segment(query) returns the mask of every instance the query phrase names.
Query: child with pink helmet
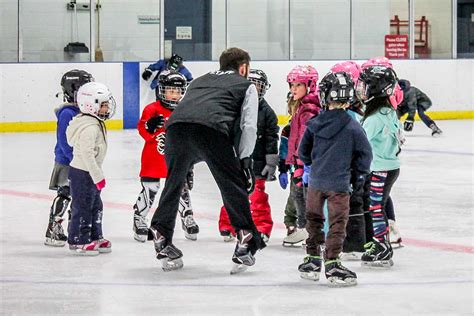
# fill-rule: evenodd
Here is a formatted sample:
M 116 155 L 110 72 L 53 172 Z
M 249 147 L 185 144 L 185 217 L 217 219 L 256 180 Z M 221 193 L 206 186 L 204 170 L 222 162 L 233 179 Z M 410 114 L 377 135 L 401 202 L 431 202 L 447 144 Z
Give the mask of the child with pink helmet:
M 383 56 L 378 56 L 380 57 L 375 57 L 370 59 L 366 62 L 362 64 L 361 69 L 362 70 L 364 70 L 369 67 L 374 66 L 385 66 L 385 67 L 393 69 L 393 65 L 389 59 Z M 397 84 L 395 87 L 393 95 L 389 97 L 389 101 L 390 103 L 394 108 L 396 110 L 398 106 L 403 100 L 403 92 L 400 86 Z
M 319 76 L 317 70 L 313 67 L 309 65 L 301 66 L 300 65 L 293 68 L 287 76 L 287 79 L 292 97 L 288 100 L 288 111 L 292 116 L 290 127 L 290 133 L 288 139 L 288 153 L 285 161 L 287 165 L 293 166 L 294 172 L 291 178 L 295 188 L 293 194 L 293 198 L 297 212 L 297 218 L 293 218 L 290 224 L 288 220 L 285 224 L 287 227 L 287 235 L 283 240 L 283 246 L 293 246 L 302 242 L 308 237 L 305 227 L 306 223 L 305 212 L 305 183 L 303 183 L 304 163 L 299 159 L 298 152 L 298 146 L 306 128 L 306 122 L 319 114 L 320 108 L 320 103 L 317 94 L 317 83 Z M 283 178 L 288 178 L 287 173 L 280 173 L 280 183 Z M 288 219 L 289 214 L 286 214 Z

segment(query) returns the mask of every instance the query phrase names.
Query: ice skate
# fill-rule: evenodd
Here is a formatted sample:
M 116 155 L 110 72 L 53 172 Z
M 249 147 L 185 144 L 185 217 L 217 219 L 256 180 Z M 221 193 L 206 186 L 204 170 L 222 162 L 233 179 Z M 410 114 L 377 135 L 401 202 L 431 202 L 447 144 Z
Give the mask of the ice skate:
M 319 281 L 321 269 L 321 257 L 319 256 L 315 256 L 309 255 L 304 258 L 304 262 L 303 263 L 299 265 L 298 270 L 300 272 L 300 276 L 301 278 L 315 281 Z
M 254 265 L 256 260 L 255 259 L 254 254 L 250 248 L 249 243 L 253 237 L 252 232 L 246 231 L 247 230 L 242 230 L 238 232 L 237 242 L 232 259 L 235 264 L 231 271 L 231 274 L 234 274 L 242 272 L 246 270 L 248 266 Z
M 328 281 L 328 285 L 331 287 L 345 287 L 357 285 L 357 274 L 345 267 L 341 263 L 339 259 L 335 259 L 333 260 L 329 260 L 325 262 L 325 274 Z
M 88 256 L 95 256 L 99 255 L 98 244 L 94 242 L 92 242 L 88 244 L 76 245 L 70 244 L 69 247 L 70 252 L 75 255 Z
M 432 135 L 433 137 L 437 137 L 441 136 L 442 132 L 443 133 L 441 129 L 434 123 L 430 125 L 429 128 L 432 129 Z
M 224 231 L 220 231 L 220 235 L 223 237 L 224 242 L 229 242 L 235 240 L 235 237 L 230 231 L 226 230 L 222 230 Z
M 139 242 L 145 242 L 147 239 L 148 232 L 147 221 L 146 217 L 142 216 L 139 214 L 135 212 L 134 215 L 133 229 L 134 233 L 134 239 Z
M 110 253 L 112 250 L 112 243 L 108 240 L 103 238 L 95 241 L 94 242 L 98 245 L 97 249 L 99 252 L 100 253 Z
M 374 238 L 372 242 L 369 245 L 367 251 L 361 256 L 362 266 L 369 267 L 390 268 L 394 264 L 392 259 L 393 253 L 392 247 L 389 242 L 385 240 L 385 241 L 381 242 Z
M 182 226 L 186 239 L 191 240 L 197 240 L 197 235 L 199 232 L 199 227 L 195 221 L 193 215 L 193 213 L 188 190 L 183 190 L 180 199 L 179 204 L 179 208 L 178 210 L 180 215 Z
M 304 241 L 308 238 L 308 234 L 306 230 L 307 229 L 301 228 L 303 229 L 297 229 L 292 233 L 287 236 L 283 239 L 283 246 L 286 247 L 297 247 L 302 246 Z
M 401 236 L 395 221 L 393 220 L 388 220 L 389 226 L 389 239 L 392 246 L 392 248 L 399 248 L 403 247 L 402 240 Z
M 265 244 L 269 242 L 270 236 L 264 233 L 262 233 L 260 234 L 262 239 Z
M 44 242 L 45 245 L 55 247 L 61 247 L 65 246 L 67 240 L 67 236 L 64 233 L 63 228 L 61 224 L 63 220 L 59 219 L 60 220 L 50 222 L 47 229 L 45 236 L 46 238 Z
M 192 212 L 184 216 L 180 212 L 181 216 L 182 228 L 184 232 L 185 236 L 186 239 L 191 240 L 197 240 L 197 235 L 199 232 L 199 227 L 196 223 L 193 217 L 193 216 Z
M 182 258 L 183 254 L 177 247 L 172 244 L 167 242 L 166 238 L 159 233 L 154 227 L 150 227 L 149 231 L 149 237 L 153 240 L 156 253 L 156 258 L 161 261 L 163 271 L 168 271 L 177 270 L 183 268 L 184 264 Z

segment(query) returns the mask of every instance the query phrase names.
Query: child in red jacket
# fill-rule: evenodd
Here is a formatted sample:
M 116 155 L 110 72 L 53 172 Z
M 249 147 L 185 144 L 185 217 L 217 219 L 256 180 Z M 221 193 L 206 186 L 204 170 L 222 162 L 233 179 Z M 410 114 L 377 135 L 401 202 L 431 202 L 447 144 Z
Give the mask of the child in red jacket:
M 186 78 L 181 74 L 175 71 L 166 70 L 161 73 L 159 79 L 158 93 L 159 99 L 145 107 L 143 111 L 142 116 L 137 126 L 139 133 L 145 141 L 141 159 L 141 169 L 140 174 L 142 189 L 134 206 L 134 222 L 133 226 L 134 234 L 134 239 L 140 242 L 146 242 L 148 233 L 147 216 L 156 196 L 160 186 L 160 179 L 165 179 L 167 176 L 167 169 L 165 161 L 165 144 L 166 132 L 164 127 L 165 123 L 181 99 L 185 92 L 187 84 Z M 194 219 L 190 200 L 189 193 L 193 186 L 193 171 L 190 170 L 185 184 L 184 184 L 180 200 L 179 212 L 181 217 L 182 225 L 186 238 L 192 240 L 196 240 L 199 228 Z

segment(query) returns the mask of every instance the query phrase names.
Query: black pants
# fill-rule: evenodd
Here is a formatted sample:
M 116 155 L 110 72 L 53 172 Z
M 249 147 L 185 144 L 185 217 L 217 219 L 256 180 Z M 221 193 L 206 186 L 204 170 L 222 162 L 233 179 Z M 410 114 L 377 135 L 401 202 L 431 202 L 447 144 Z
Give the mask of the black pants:
M 165 157 L 168 169 L 167 179 L 156 211 L 150 224 L 159 231 L 170 243 L 172 240 L 181 191 L 190 167 L 196 163 L 202 161 L 206 162 L 220 190 L 224 205 L 228 213 L 231 224 L 237 233 L 240 230 L 247 230 L 253 232 L 253 238 L 250 246 L 256 250 L 265 246 L 253 222 L 250 210 L 249 197 L 245 188 L 244 175 L 230 138 L 224 134 L 205 126 L 197 124 L 180 123 L 173 125 L 167 130 L 165 146 Z
M 368 213 L 370 202 L 370 179 L 366 179 L 363 185 L 358 186 L 354 186 L 354 189 L 350 197 L 350 206 L 348 222 L 346 228 L 346 237 L 344 241 L 343 252 L 365 252 L 364 245 L 366 242 L 366 235 L 365 213 Z M 372 229 L 371 231 L 370 240 L 372 237 Z

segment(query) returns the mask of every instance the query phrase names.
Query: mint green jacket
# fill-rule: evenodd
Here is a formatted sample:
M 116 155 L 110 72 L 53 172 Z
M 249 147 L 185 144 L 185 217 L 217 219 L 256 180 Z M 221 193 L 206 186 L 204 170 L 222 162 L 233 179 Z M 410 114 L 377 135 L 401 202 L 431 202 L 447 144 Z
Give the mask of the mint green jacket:
M 371 171 L 388 171 L 400 168 L 400 161 L 397 155 L 399 151 L 399 146 L 397 140 L 397 132 L 400 127 L 400 123 L 394 109 L 386 107 L 383 107 L 377 112 L 366 118 L 362 123 L 372 149 L 373 157 L 371 165 Z

